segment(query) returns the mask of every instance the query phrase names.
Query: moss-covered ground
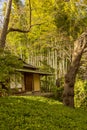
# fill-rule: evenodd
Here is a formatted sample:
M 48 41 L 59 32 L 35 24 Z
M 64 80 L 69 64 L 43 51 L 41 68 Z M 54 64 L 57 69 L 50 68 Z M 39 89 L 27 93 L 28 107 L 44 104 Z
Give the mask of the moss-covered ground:
M 15 96 L 13 97 L 4 97 L 0 98 L 0 130 L 87 130 L 87 111 L 79 108 L 78 109 L 74 109 L 63 106 L 60 102 L 50 99 L 42 97 L 31 96 L 27 97 L 29 96 L 19 97 Z

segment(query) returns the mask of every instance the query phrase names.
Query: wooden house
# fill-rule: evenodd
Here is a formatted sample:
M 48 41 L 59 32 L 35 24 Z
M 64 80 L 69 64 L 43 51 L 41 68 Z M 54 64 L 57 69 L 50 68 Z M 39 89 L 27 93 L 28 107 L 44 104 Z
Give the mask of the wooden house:
M 40 84 L 41 86 L 40 81 L 40 77 L 42 76 L 46 76 L 51 74 L 49 73 L 43 72 L 41 71 L 36 67 L 29 64 L 24 63 L 24 65 L 22 69 L 19 69 L 16 71 L 20 72 L 20 76 L 13 75 L 11 78 L 11 80 L 10 85 L 11 89 L 16 90 L 19 92 L 40 92 Z

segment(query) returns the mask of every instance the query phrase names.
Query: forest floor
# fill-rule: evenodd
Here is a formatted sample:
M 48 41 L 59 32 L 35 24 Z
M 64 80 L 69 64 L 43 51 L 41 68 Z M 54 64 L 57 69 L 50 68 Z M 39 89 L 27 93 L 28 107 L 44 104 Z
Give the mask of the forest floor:
M 87 130 L 87 111 L 80 108 L 76 108 L 74 109 L 63 106 L 63 104 L 57 101 L 53 100 L 52 99 L 38 96 L 13 96 L 9 97 L 0 97 L 0 130 Z

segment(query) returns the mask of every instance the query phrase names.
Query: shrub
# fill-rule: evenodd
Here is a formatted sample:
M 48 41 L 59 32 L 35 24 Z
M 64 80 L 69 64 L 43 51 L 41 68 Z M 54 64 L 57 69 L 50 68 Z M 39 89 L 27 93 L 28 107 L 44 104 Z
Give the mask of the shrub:
M 75 106 L 78 107 L 83 107 L 87 106 L 87 81 L 81 80 L 77 80 L 75 84 Z
M 0 49 L 0 90 L 1 88 L 0 93 L 2 93 L 3 96 L 3 94 L 6 95 L 3 93 L 8 93 L 9 91 L 9 86 L 10 78 L 12 74 L 17 73 L 17 74 L 19 73 L 15 71 L 17 70 L 15 69 L 22 68 L 23 64 L 21 60 L 19 60 L 19 58 L 13 54 L 11 53 L 9 52 L 11 51 L 4 50 L 6 51 L 1 51 Z
M 60 101 L 61 103 L 63 99 L 62 96 L 64 88 L 65 87 L 60 86 L 62 87 L 57 87 L 59 88 L 55 87 L 54 93 L 54 97 L 55 99 Z

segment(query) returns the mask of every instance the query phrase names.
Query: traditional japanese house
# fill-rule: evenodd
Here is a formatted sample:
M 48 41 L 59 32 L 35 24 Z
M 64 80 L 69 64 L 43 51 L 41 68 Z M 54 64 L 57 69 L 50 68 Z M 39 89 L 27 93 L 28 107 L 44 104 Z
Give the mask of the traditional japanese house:
M 20 76 L 18 76 L 14 75 L 11 79 L 10 85 L 11 89 L 13 89 L 14 91 L 14 89 L 18 91 L 19 92 L 40 92 L 40 76 L 44 76 L 53 75 L 50 73 L 48 73 L 40 71 L 38 68 L 29 64 L 24 63 L 24 65 L 22 69 L 18 69 L 17 71 L 20 72 Z

